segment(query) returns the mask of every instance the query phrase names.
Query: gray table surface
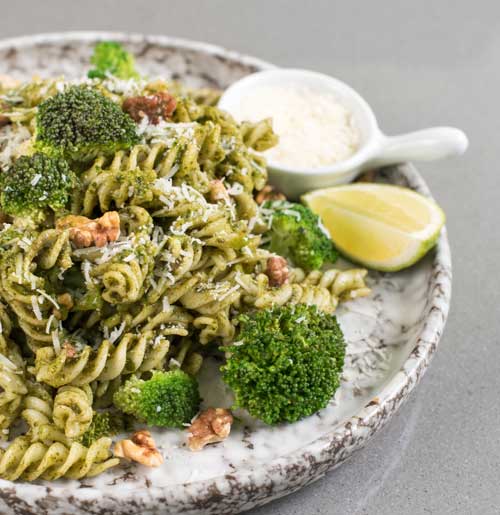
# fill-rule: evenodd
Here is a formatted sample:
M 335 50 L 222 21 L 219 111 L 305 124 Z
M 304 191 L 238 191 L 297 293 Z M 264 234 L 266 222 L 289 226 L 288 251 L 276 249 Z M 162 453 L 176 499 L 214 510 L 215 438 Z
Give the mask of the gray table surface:
M 42 32 L 84 29 L 117 30 L 169 35 L 207 41 L 260 57 L 284 66 L 305 67 L 338 76 L 356 88 L 374 108 L 382 128 L 389 134 L 435 125 L 451 125 L 464 129 L 472 142 L 465 157 L 419 166 L 433 192 L 447 214 L 454 269 L 453 300 L 447 327 L 436 357 L 417 390 L 384 430 L 348 461 L 315 484 L 281 500 L 248 512 L 253 515 L 334 514 L 487 514 L 500 513 L 500 412 L 498 386 L 500 363 L 498 259 L 500 255 L 499 220 L 500 189 L 498 163 L 500 124 L 500 4 L 493 0 L 443 0 L 408 2 L 399 0 L 343 2 L 311 0 L 307 2 L 287 0 L 248 1 L 228 0 L 196 1 L 184 0 L 114 1 L 2 0 L 0 7 L 0 38 Z

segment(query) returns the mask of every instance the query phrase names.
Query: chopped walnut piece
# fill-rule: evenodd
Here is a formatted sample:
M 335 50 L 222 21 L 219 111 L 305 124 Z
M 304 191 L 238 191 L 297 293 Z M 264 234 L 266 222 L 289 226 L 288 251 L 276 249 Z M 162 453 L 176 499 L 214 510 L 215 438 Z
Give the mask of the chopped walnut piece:
M 261 190 L 256 194 L 255 199 L 256 203 L 260 205 L 269 200 L 271 201 L 282 200 L 286 200 L 286 196 L 282 193 L 278 191 L 272 186 L 268 184 Z
M 190 434 L 188 441 L 189 448 L 193 451 L 199 451 L 208 444 L 213 443 L 221 442 L 229 436 L 233 420 L 233 416 L 229 410 L 221 408 L 209 408 L 200 414 L 192 423 L 188 430 Z
M 76 357 L 77 353 L 76 349 L 69 341 L 65 341 L 62 345 L 62 349 L 65 351 L 67 358 L 71 359 L 75 357 Z
M 209 187 L 210 191 L 210 202 L 215 203 L 221 200 L 229 199 L 229 195 L 222 181 L 218 179 L 210 181 Z
M 289 270 L 288 265 L 286 259 L 280 256 L 268 257 L 266 269 L 266 274 L 269 278 L 269 282 L 271 286 L 280 286 L 284 284 L 288 281 L 289 275 Z
M 134 433 L 130 439 L 125 439 L 120 441 L 115 444 L 114 451 L 115 456 L 135 461 L 149 467 L 158 467 L 163 463 L 164 459 L 162 455 L 158 450 L 150 432 L 146 430 L 141 430 Z
M 116 241 L 119 237 L 120 233 L 120 219 L 117 211 L 110 211 L 105 213 L 102 217 L 92 220 L 84 216 L 70 215 L 60 219 L 56 223 L 56 228 L 61 229 L 69 229 L 69 235 L 70 239 L 78 249 L 92 246 L 103 247 L 108 243 Z
M 122 105 L 122 110 L 129 115 L 139 124 L 146 115 L 150 123 L 157 125 L 161 119 L 167 120 L 172 115 L 176 108 L 176 101 L 173 96 L 166 92 L 159 92 L 150 96 L 142 96 L 130 97 L 125 100 Z
M 68 309 L 70 309 L 74 306 L 73 300 L 70 294 L 68 293 L 65 293 L 58 295 L 57 300 L 58 304 Z

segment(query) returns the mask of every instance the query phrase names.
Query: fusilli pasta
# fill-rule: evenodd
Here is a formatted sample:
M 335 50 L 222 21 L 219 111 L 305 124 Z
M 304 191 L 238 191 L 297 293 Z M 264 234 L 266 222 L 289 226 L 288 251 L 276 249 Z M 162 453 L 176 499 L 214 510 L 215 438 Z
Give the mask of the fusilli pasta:
M 21 418 L 28 431 L 12 440 L 0 453 L 0 477 L 11 480 L 52 480 L 64 477 L 76 479 L 96 475 L 119 463 L 110 454 L 111 439 L 102 437 L 87 447 L 81 444 L 97 409 L 111 405 L 114 394 L 130 376 L 149 377 L 153 371 L 181 369 L 194 377 L 199 371 L 205 355 L 237 339 L 239 313 L 286 304 L 316 304 L 322 311 L 333 312 L 340 302 L 369 294 L 363 269 L 310 271 L 292 268 L 287 282 L 273 287 L 266 272 L 266 262 L 274 256 L 264 246 L 268 225 L 254 196 L 267 184 L 266 160 L 259 154 L 277 143 L 270 120 L 239 123 L 215 106 L 219 93 L 211 90 L 190 90 L 160 81 L 132 81 L 126 91 L 112 79 L 83 82 L 120 105 L 129 97 L 170 91 L 177 95 L 173 115 L 154 124 L 146 116 L 136 123 L 137 139 L 131 147 L 111 152 L 91 152 L 93 159 L 67 160 L 77 178 L 65 209 L 48 209 L 31 216 L 0 216 L 0 432 L 7 438 L 12 425 Z M 12 125 L 0 129 L 0 168 L 8 168 L 21 155 L 34 153 L 39 104 L 71 86 L 62 79 L 36 80 L 3 94 L 7 107 L 2 111 Z M 106 214 L 116 219 L 115 236 L 111 237 L 102 221 Z M 3 144 L 4 138 L 16 142 L 14 151 Z M 34 189 L 40 177 L 34 177 L 31 185 Z

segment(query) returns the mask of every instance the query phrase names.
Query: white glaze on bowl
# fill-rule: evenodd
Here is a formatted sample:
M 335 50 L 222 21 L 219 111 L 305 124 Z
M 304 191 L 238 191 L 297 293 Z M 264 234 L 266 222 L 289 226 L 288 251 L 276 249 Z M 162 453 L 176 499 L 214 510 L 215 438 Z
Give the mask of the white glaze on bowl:
M 361 447 L 396 411 L 423 374 L 438 344 L 447 316 L 451 291 L 451 263 L 446 233 L 444 230 L 436 249 L 415 267 L 398 274 L 370 273 L 371 297 L 341 306 L 338 315 L 348 341 L 348 353 L 342 386 L 328 407 L 316 415 L 293 425 L 269 428 L 242 415 L 227 441 L 194 454 L 185 448 L 185 434 L 181 431 L 155 431 L 155 437 L 166 457 L 165 465 L 152 471 L 139 466 L 123 466 L 91 480 L 28 484 L 0 481 L 0 512 L 7 514 L 117 514 L 203 513 L 230 514 L 259 505 L 298 489 L 320 477 L 330 468 L 342 462 L 355 450 Z M 79 76 L 86 67 L 93 43 L 100 38 L 123 40 L 136 56 L 141 69 L 153 76 L 163 75 L 197 86 L 227 87 L 233 81 L 253 71 L 270 67 L 267 63 L 208 45 L 165 38 L 87 33 L 69 33 L 21 38 L 0 43 L 0 73 L 26 78 L 36 73 L 45 76 L 64 75 L 68 77 Z M 430 192 L 413 166 L 405 165 L 381 170 L 376 180 L 409 186 L 427 196 Z M 202 373 L 202 382 L 211 384 L 205 400 L 207 404 L 230 404 L 230 396 L 222 383 L 212 379 L 218 364 L 209 362 Z

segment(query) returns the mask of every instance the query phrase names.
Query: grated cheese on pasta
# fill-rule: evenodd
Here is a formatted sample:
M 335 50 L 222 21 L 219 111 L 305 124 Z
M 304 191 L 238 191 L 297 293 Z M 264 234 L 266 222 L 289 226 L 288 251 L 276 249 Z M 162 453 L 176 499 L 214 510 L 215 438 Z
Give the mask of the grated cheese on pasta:
M 60 309 L 60 308 L 59 304 L 55 301 L 55 299 L 42 290 L 38 289 L 35 290 L 42 296 L 40 297 L 47 299 L 50 303 L 54 304 L 53 305 L 56 309 Z M 43 301 L 44 300 L 40 301 L 43 302 Z
M 39 305 L 37 296 L 33 295 L 32 297 L 31 295 L 31 300 L 33 312 L 37 320 L 42 320 L 42 313 Z
M 126 324 L 127 323 L 123 322 L 122 323 L 119 327 L 112 330 L 109 336 L 109 340 L 111 344 L 115 343 L 120 337 L 122 334 L 125 328 Z
M 56 355 L 57 355 L 60 353 L 61 349 L 58 331 L 56 330 L 54 331 L 53 331 L 51 335 L 52 337 L 53 345 Z
M 0 365 L 2 365 L 10 369 L 15 370 L 17 369 L 16 365 L 3 354 L 0 353 Z
M 47 322 L 46 327 L 46 331 L 45 329 L 46 334 L 50 334 L 50 329 L 53 321 L 55 317 L 54 314 L 51 314 Z

